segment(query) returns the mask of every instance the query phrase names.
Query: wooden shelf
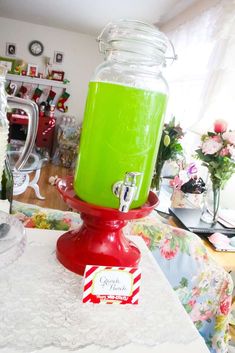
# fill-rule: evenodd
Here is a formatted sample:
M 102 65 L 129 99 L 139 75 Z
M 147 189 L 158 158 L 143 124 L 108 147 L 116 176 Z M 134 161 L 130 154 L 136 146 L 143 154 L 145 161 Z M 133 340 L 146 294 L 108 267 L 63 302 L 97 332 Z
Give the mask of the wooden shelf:
M 7 74 L 6 77 L 7 80 L 18 82 L 29 83 L 37 85 L 49 86 L 61 88 L 65 88 L 66 86 L 67 85 L 62 82 L 53 80 L 44 79 L 40 78 L 36 78 L 28 76 L 17 75 L 11 74 Z

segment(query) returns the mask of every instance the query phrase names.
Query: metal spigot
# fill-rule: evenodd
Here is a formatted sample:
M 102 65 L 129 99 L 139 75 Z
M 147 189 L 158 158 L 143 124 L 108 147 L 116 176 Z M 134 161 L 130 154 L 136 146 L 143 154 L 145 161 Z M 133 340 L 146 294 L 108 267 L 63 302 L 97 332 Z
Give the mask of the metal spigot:
M 120 181 L 116 182 L 113 186 L 113 192 L 119 199 L 119 211 L 122 212 L 127 213 L 133 200 L 135 199 L 137 192 L 138 189 L 136 185 L 136 177 L 141 175 L 143 173 L 137 172 L 127 172 L 125 176 L 125 177 L 124 181 Z

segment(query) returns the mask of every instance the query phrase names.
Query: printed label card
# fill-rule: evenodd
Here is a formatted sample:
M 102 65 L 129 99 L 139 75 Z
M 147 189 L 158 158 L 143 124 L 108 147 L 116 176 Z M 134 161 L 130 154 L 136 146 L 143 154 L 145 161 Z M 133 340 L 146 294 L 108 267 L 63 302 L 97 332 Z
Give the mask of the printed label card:
M 87 265 L 85 270 L 84 277 L 84 282 L 83 303 L 102 303 L 111 304 L 115 303 L 122 304 L 138 304 L 140 287 L 141 273 L 140 268 L 120 267 L 96 266 L 91 265 Z

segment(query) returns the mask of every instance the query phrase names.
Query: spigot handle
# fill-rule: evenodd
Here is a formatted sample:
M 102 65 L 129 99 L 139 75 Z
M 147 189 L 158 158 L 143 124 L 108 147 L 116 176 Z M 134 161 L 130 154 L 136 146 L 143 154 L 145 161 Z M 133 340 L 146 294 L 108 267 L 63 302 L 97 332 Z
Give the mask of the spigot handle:
M 142 173 L 138 172 L 127 172 L 126 174 L 125 172 L 125 177 L 124 181 L 120 181 L 115 183 L 113 186 L 113 192 L 119 199 L 119 211 L 124 212 L 128 212 L 131 204 L 134 199 L 135 199 L 137 190 L 138 189 L 136 185 L 136 177 L 142 175 Z
M 124 184 L 126 184 L 132 186 L 136 186 L 136 177 L 142 175 L 142 173 L 138 172 L 127 172 L 125 176 Z

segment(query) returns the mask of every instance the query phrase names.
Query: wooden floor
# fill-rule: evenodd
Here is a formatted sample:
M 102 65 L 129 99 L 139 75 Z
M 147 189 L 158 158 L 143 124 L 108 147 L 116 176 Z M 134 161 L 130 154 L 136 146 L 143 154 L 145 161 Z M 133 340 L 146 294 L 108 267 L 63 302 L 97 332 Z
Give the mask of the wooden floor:
M 41 207 L 57 209 L 65 211 L 69 209 L 65 203 L 60 196 L 59 192 L 57 191 L 56 186 L 52 186 L 48 181 L 49 177 L 57 175 L 59 177 L 64 177 L 67 175 L 73 175 L 73 170 L 72 170 L 58 166 L 52 165 L 54 164 L 49 163 L 42 168 L 40 178 L 38 184 L 40 188 L 40 192 L 42 196 L 46 197 L 45 200 L 40 200 L 37 198 L 33 189 L 29 187 L 27 189 L 22 195 L 14 196 L 14 200 L 20 201 L 20 202 L 32 204 L 37 205 Z M 30 176 L 31 179 L 33 177 L 33 173 Z

